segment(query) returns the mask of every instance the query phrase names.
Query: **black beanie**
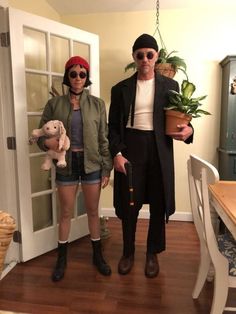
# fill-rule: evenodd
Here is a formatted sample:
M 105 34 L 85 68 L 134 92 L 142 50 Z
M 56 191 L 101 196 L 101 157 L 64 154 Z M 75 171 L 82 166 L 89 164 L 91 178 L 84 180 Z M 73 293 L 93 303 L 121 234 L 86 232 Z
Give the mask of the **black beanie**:
M 132 49 L 133 52 L 137 50 L 137 49 L 146 48 L 151 48 L 157 51 L 158 51 L 158 46 L 156 41 L 155 38 L 147 34 L 142 34 L 142 35 L 138 37 L 135 41 L 133 46 Z

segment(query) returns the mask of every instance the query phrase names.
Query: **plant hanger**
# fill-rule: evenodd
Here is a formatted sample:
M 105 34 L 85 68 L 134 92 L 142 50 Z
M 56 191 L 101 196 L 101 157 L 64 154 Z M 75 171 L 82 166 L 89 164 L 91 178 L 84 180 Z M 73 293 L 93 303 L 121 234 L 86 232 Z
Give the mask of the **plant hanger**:
M 160 7 L 159 0 L 156 0 L 156 25 L 155 30 L 153 36 L 157 35 L 156 34 L 157 32 L 160 40 L 160 43 L 162 48 L 167 51 L 165 44 L 160 31 L 159 26 L 159 9 Z

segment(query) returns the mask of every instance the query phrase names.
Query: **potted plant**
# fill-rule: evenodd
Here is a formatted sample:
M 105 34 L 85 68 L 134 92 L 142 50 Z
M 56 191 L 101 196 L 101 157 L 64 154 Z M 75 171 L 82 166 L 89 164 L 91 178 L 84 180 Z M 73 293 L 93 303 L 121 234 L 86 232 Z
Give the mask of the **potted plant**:
M 169 54 L 165 48 L 161 48 L 159 52 L 159 56 L 155 66 L 155 69 L 162 75 L 173 78 L 177 71 L 180 70 L 184 72 L 186 75 L 186 69 L 187 67 L 185 61 L 181 58 L 175 55 L 172 54 L 178 52 L 176 51 L 171 51 Z M 130 62 L 125 68 L 125 72 L 129 70 L 133 70 L 134 71 L 136 70 L 136 66 L 135 62 Z
M 166 134 L 173 132 L 178 132 L 179 130 L 177 127 L 178 124 L 189 123 L 193 117 L 194 118 L 200 117 L 203 115 L 210 115 L 209 112 L 199 108 L 203 104 L 199 103 L 208 96 L 206 95 L 194 98 L 192 96 L 197 87 L 186 79 L 182 81 L 181 87 L 181 91 L 179 92 L 172 90 L 169 91 L 169 104 L 165 107 L 166 119 Z
M 186 75 L 186 69 L 187 67 L 185 61 L 181 58 L 173 54 L 177 52 L 178 51 L 171 51 L 169 54 L 165 48 L 161 48 L 159 52 L 159 56 L 155 66 L 155 69 L 161 74 L 165 76 L 173 78 L 178 70 L 179 70 L 183 71 Z

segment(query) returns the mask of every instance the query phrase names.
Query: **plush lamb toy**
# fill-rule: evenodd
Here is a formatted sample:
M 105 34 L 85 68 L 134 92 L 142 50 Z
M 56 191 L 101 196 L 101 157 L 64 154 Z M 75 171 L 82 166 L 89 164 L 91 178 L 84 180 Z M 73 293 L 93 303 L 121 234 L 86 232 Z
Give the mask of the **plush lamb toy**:
M 44 136 L 49 138 L 54 137 L 58 138 L 59 144 L 59 151 L 61 152 L 54 151 L 49 149 L 46 153 L 45 157 L 44 162 L 41 167 L 42 170 L 48 170 L 51 168 L 52 164 L 52 159 L 54 159 L 58 160 L 56 166 L 62 168 L 66 167 L 67 164 L 65 159 L 66 151 L 69 149 L 70 145 L 70 141 L 67 135 L 66 136 L 66 131 L 62 122 L 58 120 L 51 120 L 46 123 L 45 123 L 41 129 L 34 129 L 29 140 L 30 145 L 31 144 L 37 141 L 39 137 Z

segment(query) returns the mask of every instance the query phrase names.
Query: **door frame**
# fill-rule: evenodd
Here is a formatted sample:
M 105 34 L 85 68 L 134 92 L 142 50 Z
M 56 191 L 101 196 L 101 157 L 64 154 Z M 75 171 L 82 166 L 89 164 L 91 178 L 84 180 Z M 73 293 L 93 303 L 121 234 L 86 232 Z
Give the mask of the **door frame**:
M 11 215 L 16 221 L 18 229 L 18 201 L 16 163 L 16 150 L 8 148 L 7 139 L 15 138 L 14 119 L 14 115 L 12 103 L 13 103 L 13 96 L 11 70 L 10 47 L 6 41 L 6 46 L 0 45 L 0 65 L 1 69 L 0 74 L 0 147 L 2 148 L 0 156 L 0 171 L 1 175 L 0 186 L 0 210 L 5 211 Z M 0 276 L 0 281 L 20 260 L 20 247 L 19 243 L 12 241 L 7 251 L 5 259 L 5 266 Z M 0 33 L 8 35 L 9 31 L 8 17 L 7 10 L 8 2 L 6 1 L 0 0 Z

